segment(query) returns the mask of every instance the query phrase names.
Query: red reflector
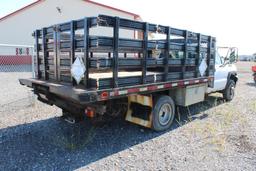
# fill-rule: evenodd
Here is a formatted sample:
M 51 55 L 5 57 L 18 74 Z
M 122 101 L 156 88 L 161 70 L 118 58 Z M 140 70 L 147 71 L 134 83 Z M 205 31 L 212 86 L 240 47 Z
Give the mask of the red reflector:
M 194 80 L 190 80 L 189 83 L 190 84 L 194 84 Z
M 171 86 L 171 84 L 167 83 L 169 84 L 165 84 L 164 87 L 166 88 L 170 88 Z
M 89 107 L 86 109 L 85 110 L 85 114 L 86 116 L 91 118 L 95 116 L 95 113 L 93 109 Z
M 155 90 L 157 89 L 157 86 L 148 86 L 148 90 L 152 90 L 150 91 Z
M 101 95 L 101 99 L 107 99 L 108 95 L 108 92 L 102 92 Z
M 131 88 L 133 89 L 128 89 L 128 93 L 134 93 L 139 92 L 139 89 L 137 88 Z
M 180 82 L 178 82 L 179 87 L 180 86 L 183 86 L 184 84 L 184 82 L 182 81 Z

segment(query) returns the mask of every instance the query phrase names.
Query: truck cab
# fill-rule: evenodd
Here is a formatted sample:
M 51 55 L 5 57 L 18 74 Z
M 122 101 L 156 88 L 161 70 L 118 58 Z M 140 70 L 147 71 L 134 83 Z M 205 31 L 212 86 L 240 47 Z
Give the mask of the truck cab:
M 237 61 L 237 55 L 238 57 L 237 48 L 231 47 L 232 48 L 226 47 L 219 47 L 216 49 L 218 49 L 215 56 L 215 67 L 214 80 L 214 84 L 213 88 L 208 87 L 207 93 L 220 92 L 222 93 L 224 98 L 228 101 L 232 100 L 234 96 L 234 90 L 236 83 L 238 79 L 237 74 L 237 69 L 234 63 Z M 225 57 L 220 55 L 220 48 L 221 50 L 226 49 L 227 52 Z

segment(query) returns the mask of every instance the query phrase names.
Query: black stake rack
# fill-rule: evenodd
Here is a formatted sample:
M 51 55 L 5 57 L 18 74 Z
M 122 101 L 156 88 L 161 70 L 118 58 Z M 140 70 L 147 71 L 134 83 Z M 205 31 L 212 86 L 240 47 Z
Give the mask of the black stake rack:
M 47 80 L 51 81 L 80 87 L 86 89 L 95 89 L 116 88 L 124 86 L 128 86 L 145 84 L 175 80 L 213 76 L 214 74 L 215 38 L 198 33 L 191 32 L 186 30 L 178 29 L 167 26 L 158 25 L 145 22 L 136 21 L 115 17 L 103 15 L 96 17 L 87 17 L 83 19 L 60 24 L 34 31 L 36 56 L 36 66 L 38 67 L 36 71 L 37 79 Z M 77 56 L 82 56 L 86 70 L 83 80 L 77 85 L 70 73 L 71 66 Z M 104 32 L 99 35 L 90 35 L 90 29 L 98 27 L 112 28 L 112 36 L 104 35 Z M 132 38 L 124 38 L 120 36 L 120 29 L 142 36 L 138 39 Z M 199 68 L 202 58 L 206 58 L 207 65 L 207 69 L 204 75 L 200 75 Z M 153 33 L 164 35 L 166 38 L 157 40 L 150 38 Z M 120 72 L 136 72 L 139 74 L 132 76 L 120 76 Z M 113 74 L 109 77 L 104 77 L 104 73 L 110 72 Z M 156 51 L 160 52 L 157 57 L 151 55 Z M 95 73 L 101 73 L 99 78 Z

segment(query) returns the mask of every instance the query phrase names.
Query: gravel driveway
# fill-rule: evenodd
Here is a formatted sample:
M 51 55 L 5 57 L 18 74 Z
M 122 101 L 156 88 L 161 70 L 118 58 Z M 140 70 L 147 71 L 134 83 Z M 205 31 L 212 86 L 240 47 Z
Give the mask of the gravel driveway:
M 30 90 L 24 86 L 20 86 L 19 83 L 18 79 L 21 78 L 31 78 L 32 76 L 31 72 L 0 72 L 0 106 L 8 104 L 19 101 L 23 99 L 27 100 L 32 94 Z
M 242 62 L 237 64 L 239 69 L 239 82 L 237 86 L 235 99 L 229 103 L 224 103 L 220 95 L 216 94 L 209 96 L 205 102 L 194 105 L 188 108 L 180 108 L 174 125 L 167 132 L 157 133 L 152 131 L 126 122 L 121 119 L 117 119 L 102 126 L 91 126 L 86 123 L 71 125 L 62 121 L 59 117 L 61 112 L 58 108 L 48 106 L 38 102 L 34 106 L 16 110 L 0 111 L 0 170 L 115 170 L 230 170 L 255 170 L 256 166 L 256 121 L 254 117 L 256 110 L 256 93 L 250 70 L 253 63 Z

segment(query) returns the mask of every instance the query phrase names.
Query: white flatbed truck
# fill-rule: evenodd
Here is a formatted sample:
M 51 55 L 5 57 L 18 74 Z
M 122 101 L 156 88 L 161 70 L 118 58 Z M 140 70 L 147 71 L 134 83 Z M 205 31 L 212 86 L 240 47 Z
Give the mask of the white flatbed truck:
M 99 118 L 118 115 L 126 113 L 125 120 L 159 131 L 167 130 L 175 119 L 175 105 L 188 106 L 205 100 L 205 95 L 214 92 L 221 92 L 227 101 L 233 100 L 235 92 L 235 87 L 238 80 L 237 75 L 237 70 L 231 58 L 223 60 L 216 51 L 216 41 L 214 37 L 170 27 L 103 15 L 95 16 L 43 28 L 34 32 L 35 42 L 35 54 L 36 79 L 20 79 L 21 84 L 32 88 L 39 100 L 50 105 L 55 105 L 62 108 L 64 117 L 72 123 L 87 117 L 92 120 Z M 125 29 L 143 33 L 141 39 L 125 39 L 119 37 L 119 29 Z M 108 37 L 104 35 L 90 35 L 90 29 L 95 27 L 109 27 L 113 29 L 113 37 Z M 150 38 L 149 33 L 155 33 L 165 35 L 166 39 L 156 40 Z

